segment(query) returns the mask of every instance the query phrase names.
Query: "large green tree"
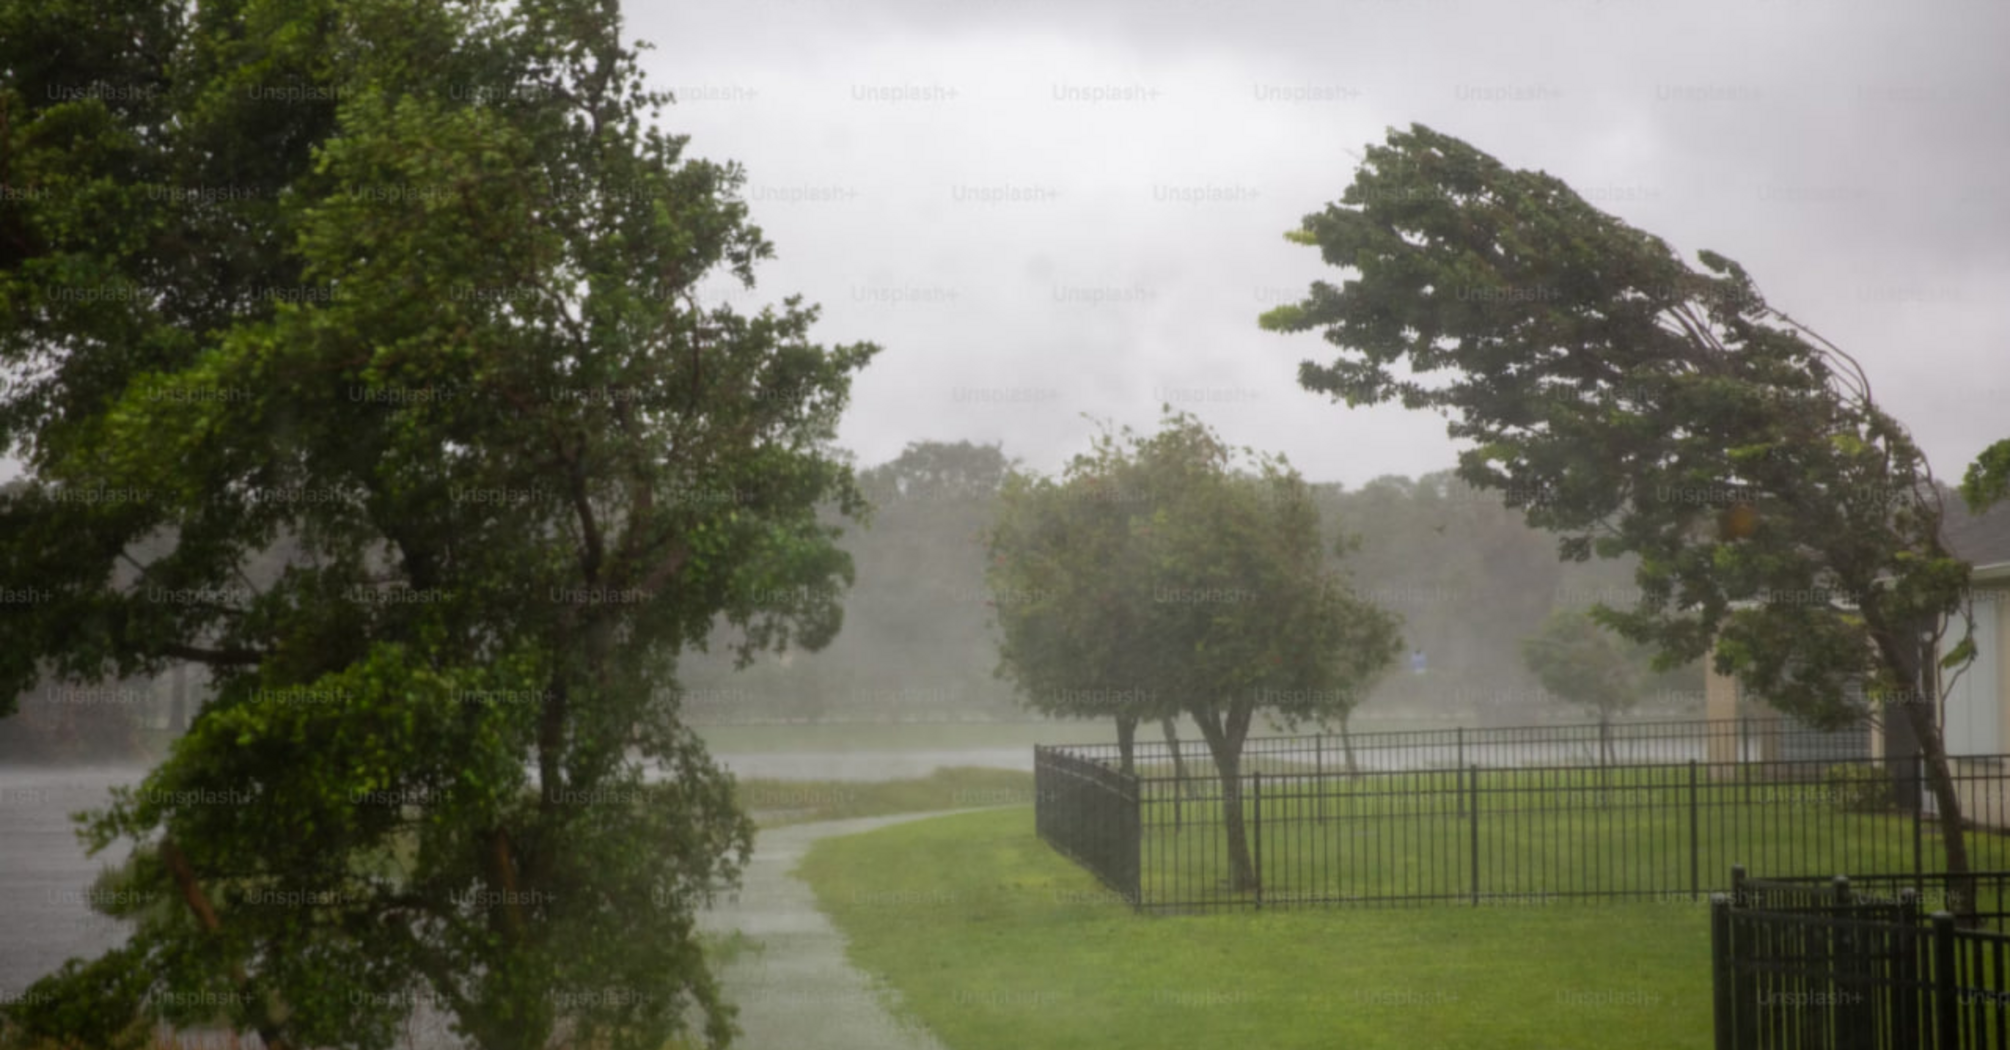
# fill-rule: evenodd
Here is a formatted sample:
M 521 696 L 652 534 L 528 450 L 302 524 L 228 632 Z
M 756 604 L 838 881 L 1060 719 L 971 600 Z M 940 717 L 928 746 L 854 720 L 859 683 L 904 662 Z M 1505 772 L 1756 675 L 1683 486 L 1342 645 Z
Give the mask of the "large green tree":
M 0 698 L 9 704 L 44 672 L 86 681 L 205 664 L 216 692 L 162 766 L 86 825 L 95 851 L 130 842 L 133 896 L 176 903 L 137 911 L 130 942 L 94 962 L 72 961 L 9 1009 L 22 1029 L 100 1047 L 142 1039 L 141 1002 L 179 1024 L 223 1021 L 272 1047 L 386 1047 L 416 1001 L 433 1002 L 473 1044 L 496 1049 L 581 1045 L 649 1048 L 695 1026 L 714 1045 L 728 1041 L 732 1019 L 694 937 L 694 910 L 743 863 L 752 835 L 723 774 L 677 717 L 676 658 L 721 616 L 742 628 L 742 652 L 829 641 L 852 570 L 817 508 L 860 509 L 850 471 L 829 446 L 866 344 L 827 349 L 808 341 L 815 311 L 793 299 L 752 316 L 698 304 L 692 290 L 710 273 L 747 282 L 771 246 L 747 219 L 738 168 L 684 157 L 685 141 L 652 128 L 663 98 L 645 91 L 614 4 L 597 0 L 124 3 L 6 0 L 0 22 L 0 362 L 13 380 L 0 404 L 0 442 L 28 464 L 28 490 L 0 505 L 0 577 L 36 599 L 0 605 Z
M 1191 415 L 1169 412 L 1155 435 L 1103 432 L 1091 453 L 1073 459 L 1061 480 L 1013 476 L 992 539 L 991 586 L 1000 597 L 1001 669 L 1034 705 L 1062 714 L 1154 718 L 1183 713 L 1200 728 L 1220 780 L 1231 877 L 1237 891 L 1258 885 L 1243 824 L 1241 751 L 1259 709 L 1288 720 L 1322 718 L 1353 706 L 1372 679 L 1393 660 L 1398 646 L 1396 618 L 1356 595 L 1332 565 L 1313 491 L 1282 458 L 1250 454 L 1254 469 L 1238 469 L 1234 452 Z
M 1867 377 L 1848 355 L 1766 303 L 1742 267 L 1715 252 L 1699 252 L 1700 272 L 1660 240 L 1598 210 L 1547 173 L 1513 170 L 1461 140 L 1415 125 L 1372 147 L 1344 194 L 1287 235 L 1351 273 L 1340 285 L 1316 281 L 1306 300 L 1267 312 L 1260 323 L 1279 332 L 1318 331 L 1339 353 L 1329 362 L 1304 362 L 1300 384 L 1355 406 L 1392 401 L 1448 415 L 1450 435 L 1465 442 L 1458 475 L 1475 486 L 1498 490 L 1536 526 L 1558 532 L 1563 558 L 1638 556 L 1639 600 L 1629 609 L 1600 606 L 1598 618 L 1634 641 L 1655 645 L 1662 668 L 1713 653 L 1716 669 L 1814 725 L 1835 726 L 1862 716 L 1845 691 L 1857 679 L 1918 741 L 1937 804 L 1950 871 L 1968 868 L 1959 803 L 1937 727 L 1944 636 L 1963 616 L 1968 567 L 1942 544 L 1942 495 L 1921 452 L 1902 426 L 1875 404 Z M 1964 628 L 1949 657 L 1957 664 L 1973 653 Z
M 1004 479 L 995 521 L 985 538 L 985 577 L 999 633 L 997 675 L 1013 684 L 1025 705 L 1045 715 L 1068 718 L 1111 718 L 1115 724 L 1121 770 L 1134 773 L 1134 735 L 1141 720 L 1175 718 L 1178 707 L 1146 690 L 1152 626 L 1142 544 L 1151 529 L 1147 500 L 1121 450 L 1103 434 L 1092 455 L 1075 457 L 1059 479 L 1013 469 Z

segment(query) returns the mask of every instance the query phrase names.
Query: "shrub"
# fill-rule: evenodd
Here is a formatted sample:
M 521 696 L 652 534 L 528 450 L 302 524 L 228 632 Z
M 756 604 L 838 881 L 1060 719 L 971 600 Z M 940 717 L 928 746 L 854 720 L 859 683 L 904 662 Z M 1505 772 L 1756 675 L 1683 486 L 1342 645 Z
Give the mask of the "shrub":
M 1872 765 L 1860 763 L 1847 763 L 1831 766 L 1825 771 L 1823 781 L 1829 795 L 1840 809 L 1847 812 L 1886 812 L 1896 807 L 1894 787 L 1888 772 Z

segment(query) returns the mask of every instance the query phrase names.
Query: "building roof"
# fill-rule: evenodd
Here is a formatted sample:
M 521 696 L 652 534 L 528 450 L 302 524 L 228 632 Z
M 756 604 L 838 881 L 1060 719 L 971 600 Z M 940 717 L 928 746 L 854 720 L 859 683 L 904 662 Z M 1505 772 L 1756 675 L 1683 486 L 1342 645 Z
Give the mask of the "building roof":
M 1942 530 L 1943 540 L 1954 554 L 1979 568 L 1997 564 L 2010 563 L 2010 500 L 2000 501 L 1980 515 L 1971 514 L 1959 496 L 1951 495 L 1946 499 Z

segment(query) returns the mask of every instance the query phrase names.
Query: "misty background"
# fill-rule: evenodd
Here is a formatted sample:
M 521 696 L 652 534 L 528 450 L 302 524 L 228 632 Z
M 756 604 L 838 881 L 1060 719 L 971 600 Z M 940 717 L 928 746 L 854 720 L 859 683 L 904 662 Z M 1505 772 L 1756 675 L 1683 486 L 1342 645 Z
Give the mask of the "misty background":
M 697 721 L 1023 718 L 993 666 L 977 542 L 1003 464 L 1054 473 L 1105 424 L 1150 428 L 1165 403 L 1196 415 L 1230 442 L 1281 453 L 1329 494 L 1330 525 L 1365 538 L 1349 564 L 1359 587 L 1406 617 L 1406 641 L 1426 652 L 1427 672 L 1390 674 L 1361 715 L 1537 712 L 1544 704 L 1513 648 L 1554 606 L 1627 598 L 1628 565 L 1559 566 L 1550 540 L 1444 475 L 1458 452 L 1439 418 L 1392 405 L 1349 411 L 1297 387 L 1298 362 L 1327 356 L 1320 340 L 1259 331 L 1256 315 L 1340 274 L 1281 235 L 1345 189 L 1363 146 L 1414 120 L 1467 140 L 1511 166 L 1548 170 L 1602 209 L 1665 239 L 1684 256 L 1716 249 L 1746 266 L 1770 301 L 1862 361 L 1882 405 L 1909 426 L 1944 480 L 2002 432 L 2010 322 L 1997 291 L 2010 275 L 2010 216 L 2001 175 L 2010 159 L 2009 74 L 1999 56 L 2010 8 L 1961 0 L 1902 6 L 1853 0 L 1712 1 L 1673 8 L 1631 0 L 1533 0 L 1502 6 L 1452 0 L 1353 0 L 1310 6 L 1206 0 L 1092 5 L 748 0 L 737 4 L 636 6 L 625 13 L 653 85 L 676 96 L 660 123 L 691 138 L 689 153 L 745 165 L 744 199 L 778 250 L 751 291 L 715 275 L 704 295 L 751 306 L 799 293 L 822 306 L 821 341 L 875 340 L 885 351 L 860 377 L 840 433 L 882 509 L 873 527 L 847 536 L 859 573 L 842 634 L 827 652 L 771 659 L 735 675 L 723 658 L 696 653 L 685 667 L 686 714 Z M 183 725 L 205 684 L 194 670 L 160 680 L 106 685 L 107 704 L 24 705 L 10 738 L 41 719 L 39 751 L 89 750 L 83 736 Z M 983 449 L 965 478 L 903 492 L 903 457 L 915 447 Z M 1700 714 L 1700 669 L 1658 683 L 1641 713 Z

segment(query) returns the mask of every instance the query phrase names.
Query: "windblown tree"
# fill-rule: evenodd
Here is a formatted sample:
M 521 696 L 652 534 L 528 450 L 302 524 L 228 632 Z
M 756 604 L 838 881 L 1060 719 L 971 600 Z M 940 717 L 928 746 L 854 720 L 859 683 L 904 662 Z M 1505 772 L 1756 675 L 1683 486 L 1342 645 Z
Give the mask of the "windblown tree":
M 1357 701 L 1365 685 L 1395 658 L 1399 642 L 1395 617 L 1355 596 L 1332 566 L 1312 490 L 1280 457 L 1256 457 L 1253 471 L 1236 469 L 1232 451 L 1192 416 L 1169 412 L 1156 435 L 1100 434 L 1092 454 L 1073 459 L 1062 482 L 1013 476 L 992 544 L 992 589 L 1024 600 L 1000 604 L 1001 669 L 1034 704 L 1073 705 L 1070 713 L 1155 718 L 1184 713 L 1201 729 L 1220 781 L 1232 889 L 1245 892 L 1258 888 L 1243 821 L 1242 748 L 1259 709 L 1289 720 L 1322 717 Z
M 1598 619 L 1631 640 L 1655 647 L 1660 670 L 1714 653 L 1714 666 L 1778 707 L 1819 727 L 1841 726 L 1865 715 L 1846 698 L 1854 680 L 1917 740 L 1938 810 L 1949 871 L 1969 870 L 1959 803 L 1936 721 L 1944 637 L 1962 623 L 1944 666 L 1973 658 L 1963 598 L 1970 568 L 1942 544 L 1942 493 L 1907 430 L 1877 406 L 1864 371 L 1843 351 L 1766 303 L 1743 268 L 1716 252 L 1700 252 L 1698 272 L 1660 240 L 1597 210 L 1551 175 L 1510 169 L 1462 141 L 1416 125 L 1371 148 L 1343 195 L 1286 236 L 1352 273 L 1342 284 L 1314 283 L 1306 300 L 1265 313 L 1262 326 L 1280 332 L 1318 331 L 1339 353 L 1330 363 L 1302 363 L 1300 385 L 1355 406 L 1394 401 L 1448 415 L 1450 436 L 1464 440 L 1458 475 L 1472 485 L 1501 491 L 1532 525 L 1557 532 L 1563 559 L 1637 555 L 1640 598 L 1631 609 L 1597 606 Z
M 203 664 L 216 692 L 158 770 L 86 822 L 93 850 L 131 843 L 130 898 L 175 902 L 135 912 L 131 940 L 94 962 L 73 960 L 7 1009 L 25 1035 L 105 1048 L 145 1042 L 142 1008 L 178 1025 L 224 1022 L 272 1047 L 387 1047 L 416 1002 L 433 1003 L 474 1046 L 656 1048 L 696 1026 L 713 1046 L 729 1040 L 732 1020 L 694 935 L 695 910 L 744 863 L 752 832 L 723 773 L 677 716 L 676 657 L 721 615 L 742 628 L 739 652 L 826 644 L 840 625 L 836 593 L 852 572 L 816 508 L 860 509 L 850 470 L 829 450 L 836 421 L 871 345 L 824 348 L 807 341 L 816 312 L 795 299 L 750 317 L 696 303 L 692 289 L 718 271 L 747 283 L 771 247 L 747 219 L 737 167 L 683 158 L 684 141 L 648 127 L 664 98 L 644 91 L 614 5 L 594 0 L 75 4 L 16 0 L 0 5 L 0 362 L 14 379 L 0 408 L 0 443 L 28 464 L 29 486 L 0 506 L 0 576 L 37 600 L 0 605 L 0 698 L 9 706 L 43 671 L 89 682 Z M 284 542 L 294 554 L 260 580 L 245 572 Z M 165 535 L 159 556 L 130 553 Z
M 999 630 L 997 676 L 1013 683 L 1026 706 L 1047 715 L 1066 718 L 1110 718 L 1115 722 L 1121 770 L 1135 773 L 1135 735 L 1141 720 L 1176 718 L 1177 708 L 1146 691 L 1151 602 L 1142 544 L 1132 542 L 1149 536 L 1152 521 L 1121 451 L 1104 434 L 1092 455 L 1075 457 L 1059 480 L 1016 470 L 1007 473 L 1000 494 L 997 520 L 985 538 L 988 561 L 985 576 Z
M 1632 652 L 1582 609 L 1565 608 L 1550 614 L 1538 632 L 1523 640 L 1523 660 L 1543 687 L 1565 702 L 1589 709 L 1598 720 L 1601 762 L 1613 761 L 1610 728 L 1614 716 L 1639 704 L 1646 669 Z

